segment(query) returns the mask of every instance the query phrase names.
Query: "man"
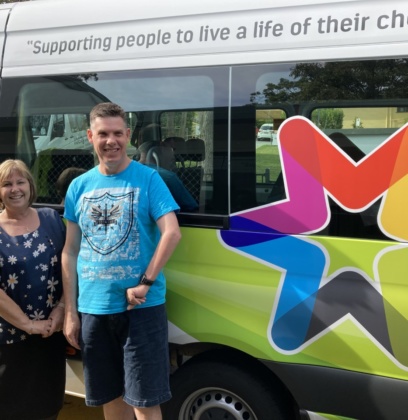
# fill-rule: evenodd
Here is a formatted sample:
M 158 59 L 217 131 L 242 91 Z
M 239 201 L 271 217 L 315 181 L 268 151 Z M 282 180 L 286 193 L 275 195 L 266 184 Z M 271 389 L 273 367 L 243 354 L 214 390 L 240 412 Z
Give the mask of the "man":
M 168 381 L 169 367 L 167 340 L 167 323 L 165 309 L 165 281 L 162 269 L 174 250 L 181 237 L 175 213 L 179 208 L 157 172 L 130 159 L 125 152 L 131 131 L 126 127 L 125 112 L 117 104 L 101 103 L 91 111 L 88 138 L 99 159 L 99 165 L 73 181 L 68 190 L 65 203 L 65 217 L 67 221 L 67 237 L 62 257 L 66 310 L 64 333 L 70 344 L 81 350 L 83 355 L 87 405 L 95 406 L 102 405 L 106 420 L 128 419 L 162 420 L 160 404 L 171 398 Z M 79 286 L 77 307 L 77 280 Z

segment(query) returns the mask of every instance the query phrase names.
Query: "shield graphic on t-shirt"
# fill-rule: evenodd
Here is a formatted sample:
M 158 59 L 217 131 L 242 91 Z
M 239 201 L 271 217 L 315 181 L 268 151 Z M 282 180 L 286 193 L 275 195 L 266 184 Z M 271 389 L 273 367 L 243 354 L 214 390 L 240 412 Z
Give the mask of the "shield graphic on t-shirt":
M 99 197 L 83 198 L 81 220 L 82 218 L 82 232 L 84 236 L 93 250 L 101 254 L 105 255 L 114 251 L 125 242 L 131 230 L 133 223 L 133 211 L 134 193 L 130 192 L 125 194 L 117 195 L 106 193 Z

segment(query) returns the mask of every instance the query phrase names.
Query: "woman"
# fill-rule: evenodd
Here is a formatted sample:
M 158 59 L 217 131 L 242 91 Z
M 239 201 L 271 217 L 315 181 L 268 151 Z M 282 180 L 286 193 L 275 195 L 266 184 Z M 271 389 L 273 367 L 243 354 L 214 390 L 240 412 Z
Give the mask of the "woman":
M 55 420 L 63 404 L 65 383 L 65 342 L 62 332 L 64 313 L 64 304 L 62 300 L 62 287 L 60 257 L 65 238 L 65 229 L 60 217 L 56 211 L 48 208 L 35 209 L 30 206 L 36 198 L 36 190 L 33 178 L 25 164 L 18 160 L 8 160 L 0 164 L 0 368 L 0 419 L 5 420 Z

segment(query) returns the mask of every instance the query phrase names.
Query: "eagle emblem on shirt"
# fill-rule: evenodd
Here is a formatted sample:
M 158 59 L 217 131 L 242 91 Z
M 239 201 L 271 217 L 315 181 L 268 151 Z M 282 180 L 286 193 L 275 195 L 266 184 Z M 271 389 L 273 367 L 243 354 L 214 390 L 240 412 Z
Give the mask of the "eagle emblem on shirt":
M 81 225 L 82 233 L 93 250 L 104 255 L 111 253 L 117 249 L 125 242 L 129 235 L 134 222 L 134 192 L 132 191 L 122 194 L 113 194 L 106 192 L 99 196 L 85 197 L 83 198 L 81 210 Z
M 91 212 L 90 217 L 94 222 L 95 226 L 99 226 L 100 228 L 104 228 L 106 234 L 108 227 L 114 224 L 117 224 L 121 214 L 122 208 L 121 203 L 117 204 L 113 204 L 110 208 L 107 208 L 107 204 L 105 204 L 105 208 L 101 208 L 100 206 L 91 206 Z

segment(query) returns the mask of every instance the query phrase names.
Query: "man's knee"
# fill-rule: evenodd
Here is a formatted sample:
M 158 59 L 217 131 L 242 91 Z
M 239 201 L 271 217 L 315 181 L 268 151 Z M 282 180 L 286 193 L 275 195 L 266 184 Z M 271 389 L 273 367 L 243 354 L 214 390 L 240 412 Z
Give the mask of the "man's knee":
M 122 397 L 119 397 L 103 405 L 103 409 L 105 420 L 115 420 L 119 419 L 124 420 L 134 420 L 134 412 L 133 408 L 123 401 Z
M 160 405 L 156 405 L 158 406 L 148 407 L 134 407 L 135 413 L 136 416 L 138 420 L 162 420 L 162 416 L 161 412 Z

